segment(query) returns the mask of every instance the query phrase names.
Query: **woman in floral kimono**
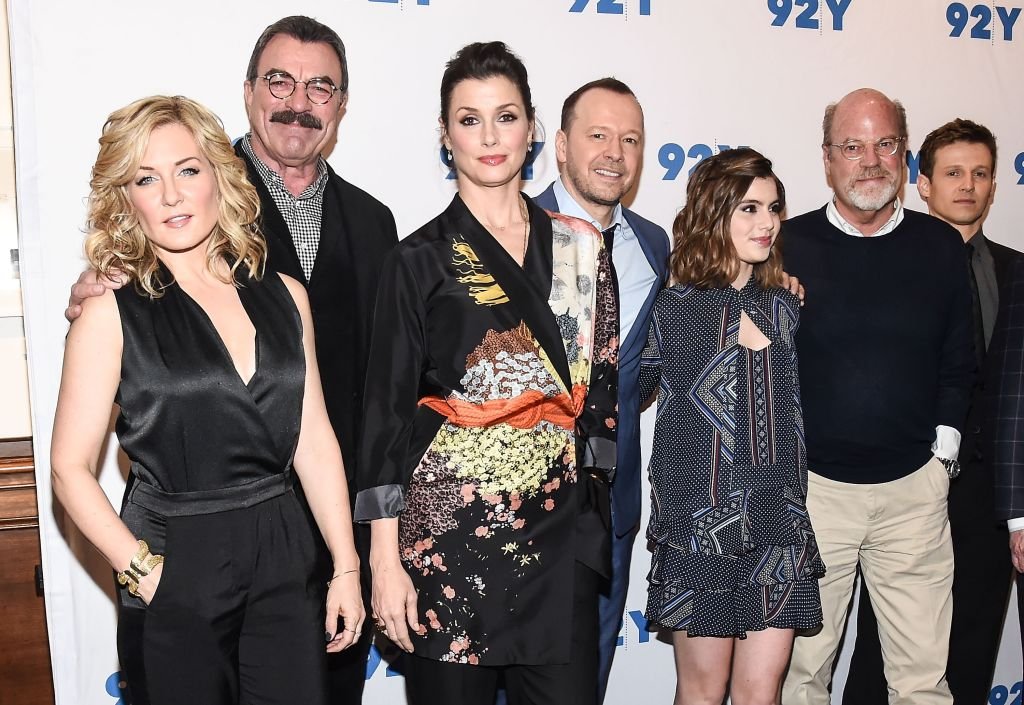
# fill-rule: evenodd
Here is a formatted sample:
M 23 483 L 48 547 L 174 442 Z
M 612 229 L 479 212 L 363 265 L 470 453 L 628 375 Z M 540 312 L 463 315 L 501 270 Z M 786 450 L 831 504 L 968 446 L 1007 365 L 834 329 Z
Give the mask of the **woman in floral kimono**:
M 617 321 L 613 279 L 600 234 L 586 222 L 543 211 L 519 191 L 521 170 L 532 143 L 534 114 L 525 66 L 501 42 L 467 45 L 449 62 L 441 84 L 441 133 L 457 175 L 459 192 L 444 212 L 402 241 L 386 263 L 380 283 L 368 374 L 356 520 L 372 522 L 373 611 L 384 634 L 411 654 L 406 666 L 410 703 L 493 703 L 499 674 L 504 673 L 510 702 L 596 703 L 597 610 L 597 592 L 608 567 L 608 488 L 614 464 Z

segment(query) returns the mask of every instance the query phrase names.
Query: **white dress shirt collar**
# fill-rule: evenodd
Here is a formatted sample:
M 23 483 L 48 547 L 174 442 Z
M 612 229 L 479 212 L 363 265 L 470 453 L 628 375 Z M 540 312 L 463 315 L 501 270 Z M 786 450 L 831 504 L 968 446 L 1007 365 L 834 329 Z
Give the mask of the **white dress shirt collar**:
M 560 213 L 581 219 L 592 224 L 599 231 L 604 230 L 600 223 L 593 219 L 573 197 L 566 188 L 560 176 L 553 184 L 553 190 Z M 635 238 L 631 228 L 625 227 L 621 203 L 617 203 L 613 210 L 610 225 L 617 225 L 616 237 Z
M 898 196 L 893 205 L 893 210 L 890 217 L 877 232 L 867 235 L 862 232 L 842 216 L 835 205 L 835 198 L 829 201 L 826 210 L 826 216 L 830 223 L 847 234 L 858 237 L 873 237 L 882 236 L 890 233 L 902 222 L 904 215 L 904 209 Z

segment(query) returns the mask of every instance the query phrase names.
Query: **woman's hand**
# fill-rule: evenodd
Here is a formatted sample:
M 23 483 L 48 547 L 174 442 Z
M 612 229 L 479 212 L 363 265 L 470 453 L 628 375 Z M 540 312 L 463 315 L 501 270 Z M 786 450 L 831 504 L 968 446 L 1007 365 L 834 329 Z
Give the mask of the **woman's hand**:
M 395 555 L 394 559 L 372 564 L 372 600 L 373 616 L 378 627 L 393 642 L 406 652 L 413 653 L 413 648 L 409 628 L 418 634 L 426 631 L 418 622 L 417 609 L 417 594 L 410 578 Z
M 163 562 L 151 569 L 150 573 L 142 577 L 138 585 L 138 595 L 144 602 L 148 606 L 154 598 L 161 579 L 163 567 Z
M 329 637 L 326 649 L 329 652 L 339 652 L 349 647 L 357 641 L 362 631 L 365 615 L 364 607 L 362 602 L 359 570 L 355 569 L 342 573 L 330 581 L 327 596 L 327 615 L 325 625 L 326 632 Z

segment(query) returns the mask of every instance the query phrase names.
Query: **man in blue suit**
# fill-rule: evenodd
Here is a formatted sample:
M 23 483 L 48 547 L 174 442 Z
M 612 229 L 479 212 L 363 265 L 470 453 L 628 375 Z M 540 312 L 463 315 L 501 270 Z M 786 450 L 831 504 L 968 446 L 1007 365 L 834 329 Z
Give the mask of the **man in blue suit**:
M 641 403 L 638 390 L 639 359 L 646 342 L 651 310 L 658 291 L 666 284 L 669 240 L 664 229 L 623 207 L 619 201 L 632 189 L 640 169 L 644 137 L 643 110 L 631 89 L 615 78 L 602 78 L 580 87 L 565 100 L 555 144 L 560 177 L 535 199 L 544 208 L 584 219 L 604 233 L 606 244 L 611 244 L 620 310 L 617 464 L 616 478 L 611 489 L 612 529 L 612 578 L 600 597 L 599 702 L 603 700 L 624 611 L 633 541 L 639 529 L 641 513 L 641 464 L 639 418 Z

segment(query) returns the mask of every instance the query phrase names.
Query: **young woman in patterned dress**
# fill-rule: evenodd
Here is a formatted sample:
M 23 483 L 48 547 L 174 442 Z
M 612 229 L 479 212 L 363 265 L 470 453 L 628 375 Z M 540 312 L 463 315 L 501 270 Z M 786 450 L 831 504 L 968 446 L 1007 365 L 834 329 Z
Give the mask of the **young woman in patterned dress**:
M 776 702 L 796 630 L 814 627 L 822 621 L 816 578 L 824 573 L 805 507 L 806 471 L 794 335 L 799 324 L 799 300 L 783 287 L 782 263 L 777 240 L 786 195 L 768 160 L 752 149 L 726 151 L 700 162 L 688 182 L 686 205 L 675 220 L 671 268 L 674 285 L 658 295 L 641 370 L 641 394 L 658 393 L 658 411 L 650 472 L 653 508 L 647 535 L 654 547 L 649 583 L 648 620 L 672 631 L 677 671 L 676 705 L 721 704 L 730 688 L 733 705 Z

